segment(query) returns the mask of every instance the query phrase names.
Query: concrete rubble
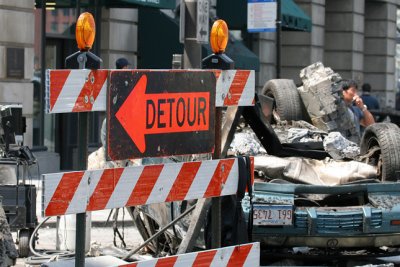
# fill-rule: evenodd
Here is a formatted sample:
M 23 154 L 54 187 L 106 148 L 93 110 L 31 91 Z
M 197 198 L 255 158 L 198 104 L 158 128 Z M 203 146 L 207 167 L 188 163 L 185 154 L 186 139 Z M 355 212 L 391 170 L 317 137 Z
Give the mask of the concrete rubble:
M 0 267 L 6 267 L 14 265 L 18 255 L 11 233 L 10 229 L 4 210 L 3 211 L 1 200 L 0 201 Z
M 317 62 L 301 70 L 300 75 L 304 86 L 298 88 L 302 100 L 311 118 L 313 124 L 318 128 L 327 132 L 337 131 L 352 142 L 359 143 L 360 139 L 355 125 L 349 116 L 348 109 L 341 97 L 342 92 L 341 85 L 342 77 L 330 68 L 324 66 L 321 62 Z
M 332 158 L 336 160 L 345 159 L 354 159 L 358 156 L 360 155 L 360 147 L 355 143 L 350 141 L 345 138 L 338 132 L 330 132 L 323 142 L 324 150 L 329 153 L 329 154 Z

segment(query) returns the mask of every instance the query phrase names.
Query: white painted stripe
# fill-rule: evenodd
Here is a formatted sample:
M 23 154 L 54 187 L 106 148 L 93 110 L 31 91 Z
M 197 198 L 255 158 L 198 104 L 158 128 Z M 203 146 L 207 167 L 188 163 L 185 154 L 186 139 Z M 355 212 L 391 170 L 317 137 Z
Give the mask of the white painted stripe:
M 255 74 L 254 70 L 251 70 L 245 85 L 241 96 L 238 102 L 238 106 L 250 106 L 254 105 L 253 102 L 253 101 L 255 94 Z
M 106 79 L 93 105 L 91 110 L 94 111 L 105 111 L 106 109 L 106 95 L 108 83 L 108 79 Z
M 89 177 L 89 190 L 88 194 L 89 198 L 88 198 L 90 201 L 90 197 L 94 194 L 93 193 L 97 186 L 100 179 L 104 172 L 104 170 L 91 170 L 93 171 L 88 171 L 86 172 L 90 172 Z
M 123 172 L 106 206 L 106 209 L 110 209 L 118 207 L 124 207 L 129 199 L 130 196 L 140 176 L 143 171 L 144 166 L 135 166 L 133 167 L 126 167 Z
M 44 204 L 43 202 L 44 206 L 43 214 L 48 205 L 52 198 L 62 178 L 64 173 L 54 173 L 50 174 L 45 174 L 43 175 L 44 183 L 44 189 L 43 187 L 44 194 L 44 199 L 43 197 Z
M 247 267 L 260 266 L 260 244 L 258 243 L 253 243 L 253 244 L 248 256 L 247 256 L 246 260 L 243 265 L 243 267 Z
M 238 160 L 239 159 L 235 158 L 235 161 L 228 176 L 225 184 L 221 192 L 221 195 L 231 195 L 236 194 L 238 185 L 239 174 L 238 167 Z
M 147 203 L 158 203 L 165 202 L 166 198 L 167 198 L 176 179 L 182 167 L 183 163 L 173 163 L 171 164 L 165 164 L 154 186 L 152 191 L 149 196 Z
M 193 266 L 193 264 L 196 258 L 199 253 L 187 253 L 189 254 L 177 255 L 179 256 L 177 260 L 174 265 L 174 267 L 184 267 Z
M 155 260 L 150 260 L 146 261 L 138 262 L 137 267 L 155 267 L 158 261 L 158 259 L 153 259 Z
M 52 110 L 52 113 L 71 112 L 82 89 L 91 70 L 85 70 L 72 70 L 71 71 L 56 101 Z
M 90 196 L 89 195 L 89 191 L 90 191 L 88 182 L 90 175 L 91 172 L 87 171 L 88 172 L 85 172 L 76 190 L 71 200 L 65 213 L 66 214 L 73 214 L 85 212 L 88 202 Z
M 221 71 L 220 75 L 217 81 L 216 88 L 216 106 L 219 107 L 223 107 L 225 98 L 226 98 L 232 83 L 233 82 L 233 78 L 236 72 L 235 70 L 224 70 L 222 71 Z
M 192 184 L 188 191 L 188 192 L 185 198 L 186 200 L 203 198 L 204 194 L 205 193 L 210 182 L 217 167 L 219 162 L 219 160 L 210 160 L 206 161 L 202 161 L 202 164 L 201 164 L 197 174 L 196 175 Z
M 215 267 L 226 266 L 228 263 L 232 254 L 233 250 L 236 247 L 225 247 L 227 248 L 219 249 L 215 255 L 213 260 L 210 265 L 210 267 Z

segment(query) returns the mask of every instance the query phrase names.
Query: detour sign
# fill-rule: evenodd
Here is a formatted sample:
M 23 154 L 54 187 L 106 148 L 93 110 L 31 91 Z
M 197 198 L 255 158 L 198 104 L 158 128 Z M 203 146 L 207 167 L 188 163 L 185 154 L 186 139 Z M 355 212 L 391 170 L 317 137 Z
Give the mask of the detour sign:
M 207 153 L 213 151 L 215 134 L 214 127 L 215 105 L 215 90 L 216 82 L 215 75 L 209 71 L 185 71 L 177 70 L 153 71 L 124 70 L 120 71 L 112 71 L 111 74 L 107 105 L 107 154 L 110 160 L 116 160 L 147 157 L 157 157 L 188 154 Z

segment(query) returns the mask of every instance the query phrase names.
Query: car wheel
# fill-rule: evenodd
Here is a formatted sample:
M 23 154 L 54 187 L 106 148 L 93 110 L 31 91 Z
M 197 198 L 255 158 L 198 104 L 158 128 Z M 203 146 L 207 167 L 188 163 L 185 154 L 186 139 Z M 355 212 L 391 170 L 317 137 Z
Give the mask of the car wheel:
M 290 121 L 292 120 L 296 121 L 304 119 L 305 109 L 293 80 L 287 79 L 272 79 L 267 82 L 264 86 L 262 90 L 262 94 L 274 99 L 273 116 L 275 121 L 284 120 Z
M 366 128 L 362 137 L 360 147 L 361 154 L 366 160 L 366 162 L 377 167 L 378 178 L 379 177 L 381 181 L 397 181 L 400 170 L 400 130 L 398 126 L 392 123 L 375 123 Z
M 30 251 L 29 246 L 29 241 L 31 234 L 29 229 L 21 229 L 19 232 L 18 247 L 18 251 L 19 257 L 24 258 L 28 256 L 29 256 Z

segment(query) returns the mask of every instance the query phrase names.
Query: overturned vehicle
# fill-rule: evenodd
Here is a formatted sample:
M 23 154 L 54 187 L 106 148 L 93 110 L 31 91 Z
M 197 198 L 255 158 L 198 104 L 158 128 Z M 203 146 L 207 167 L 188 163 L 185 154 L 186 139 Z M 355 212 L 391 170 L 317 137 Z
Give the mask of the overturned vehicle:
M 241 203 L 249 229 L 249 238 L 253 241 L 260 241 L 262 247 L 295 247 L 342 248 L 392 247 L 400 245 L 400 183 L 396 183 L 400 175 L 400 128 L 391 122 L 376 123 L 365 128 L 361 136 L 357 130 L 356 126 L 349 116 L 347 107 L 342 98 L 342 77 L 329 68 L 324 67 L 322 63 L 315 63 L 302 70 L 300 74 L 303 84 L 298 89 L 292 80 L 278 79 L 268 81 L 260 94 L 256 95 L 256 103 L 254 107 L 245 107 L 239 111 L 227 109 L 222 127 L 223 131 L 222 154 L 254 156 L 255 179 L 251 196 L 247 195 Z M 136 223 L 145 240 L 193 204 L 184 202 L 140 207 L 134 210 Z M 164 237 L 150 243 L 150 250 L 158 253 L 163 249 L 170 253 L 175 253 L 191 219 L 187 219 L 165 233 Z M 204 247 L 204 238 L 199 238 L 195 244 L 199 247 Z M 204 216 L 199 218 L 206 224 L 208 220 Z M 222 220 L 228 214 L 222 210 Z M 227 226 L 228 231 L 236 228 Z M 205 237 L 209 228 L 205 227 Z
M 400 245 L 400 183 L 398 183 L 400 167 L 400 128 L 391 122 L 376 123 L 366 127 L 360 139 L 354 124 L 348 116 L 348 110 L 342 99 L 341 76 L 320 63 L 316 63 L 302 70 L 300 74 L 303 85 L 297 89 L 292 80 L 272 80 L 266 83 L 259 98 L 261 123 L 255 116 L 244 115 L 258 127 L 251 127 L 270 155 L 255 155 L 255 167 L 258 177 L 254 185 L 253 205 L 244 201 L 243 206 L 247 213 L 252 212 L 252 239 L 266 246 L 294 247 L 303 246 L 325 248 L 345 248 L 390 247 Z M 298 127 L 297 131 L 292 127 L 281 136 L 277 134 L 282 127 L 288 129 L 288 124 L 297 126 L 302 119 L 312 123 L 306 127 Z

